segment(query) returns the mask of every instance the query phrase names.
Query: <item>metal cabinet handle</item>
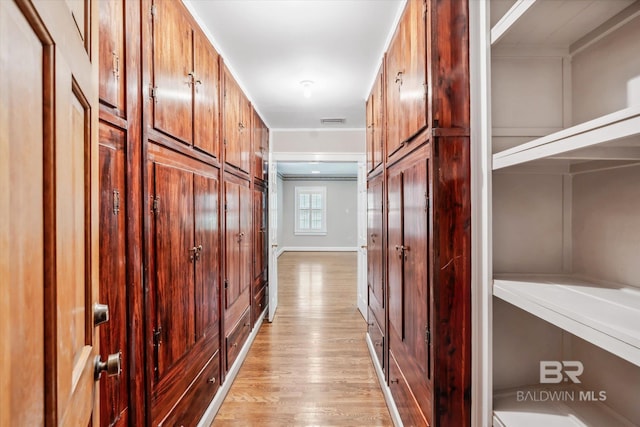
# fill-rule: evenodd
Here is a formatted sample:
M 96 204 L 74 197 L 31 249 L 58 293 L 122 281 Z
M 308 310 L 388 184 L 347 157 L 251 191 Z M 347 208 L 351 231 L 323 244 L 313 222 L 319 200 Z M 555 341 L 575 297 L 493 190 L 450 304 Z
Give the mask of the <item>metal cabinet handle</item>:
M 114 376 L 119 377 L 121 372 L 121 352 L 112 354 L 108 355 L 106 361 L 102 361 L 101 356 L 97 355 L 95 359 L 94 370 L 94 379 L 96 380 L 100 379 L 101 373 L 105 371 L 110 378 Z

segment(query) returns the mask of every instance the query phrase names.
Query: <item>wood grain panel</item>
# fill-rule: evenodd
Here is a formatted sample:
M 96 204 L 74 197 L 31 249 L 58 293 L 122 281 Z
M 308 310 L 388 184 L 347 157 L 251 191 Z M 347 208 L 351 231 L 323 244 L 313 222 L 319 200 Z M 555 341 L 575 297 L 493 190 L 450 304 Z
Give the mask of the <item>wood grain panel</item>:
M 241 168 L 241 135 L 240 133 L 243 119 L 242 112 L 240 108 L 241 100 L 241 91 L 235 80 L 226 66 L 223 66 L 223 108 L 222 112 L 223 116 L 223 132 L 225 159 L 226 163 L 237 168 Z
M 193 30 L 194 58 L 194 113 L 193 141 L 195 147 L 216 157 L 219 157 L 219 109 L 218 105 L 219 93 L 219 59 L 218 54 L 201 32 Z
M 367 171 L 372 171 L 374 168 L 374 150 L 373 146 L 374 134 L 374 106 L 374 102 L 375 96 L 373 90 L 366 102 L 366 109 L 365 113 L 366 123 L 366 157 Z
M 241 278 L 240 267 L 241 263 L 240 246 L 240 194 L 239 185 L 233 182 L 225 181 L 224 185 L 225 203 L 225 307 L 227 309 L 237 300 L 241 292 Z
M 402 248 L 404 244 L 403 236 L 404 232 L 403 217 L 403 180 L 402 173 L 398 173 L 388 176 L 388 205 L 387 216 L 388 238 L 387 242 L 389 303 L 388 307 L 389 315 L 389 326 L 394 329 L 401 338 L 404 330 L 403 308 L 404 304 L 404 258 Z
M 371 113 L 372 117 L 372 127 L 373 131 L 372 148 L 373 152 L 372 161 L 372 168 L 375 169 L 382 163 L 383 159 L 384 129 L 385 131 L 384 120 L 385 120 L 384 113 L 384 63 L 379 70 L 375 81 L 372 95 L 373 109 Z
M 190 145 L 192 141 L 193 118 L 192 101 L 192 79 L 190 75 L 193 71 L 192 32 L 190 23 L 186 16 L 181 3 L 173 0 L 154 0 L 156 12 L 153 22 L 153 84 L 157 89 L 153 110 L 153 127 Z
M 155 218 L 155 290 L 157 325 L 162 328 L 157 359 L 159 378 L 190 349 L 195 339 L 194 274 L 193 257 L 194 236 L 193 173 L 181 169 L 155 164 L 155 196 L 159 201 L 159 208 Z
M 253 274 L 252 279 L 262 279 L 266 259 L 264 255 L 266 225 L 264 221 L 265 215 L 264 216 L 263 194 L 264 190 L 257 186 L 254 186 L 253 191 L 253 252 Z
M 239 241 L 240 249 L 240 262 L 239 266 L 240 270 L 240 292 L 242 293 L 250 289 L 254 277 L 252 273 L 253 272 L 252 235 L 252 222 L 253 213 L 252 204 L 253 198 L 252 192 L 249 187 L 240 185 L 239 188 L 240 210 L 240 237 Z
M 0 1 L 0 8 L 0 105 L 0 215 L 0 294 L 0 361 L 0 425 L 43 425 L 45 412 L 44 381 L 44 267 L 44 229 L 43 225 L 44 209 L 43 151 L 44 125 L 43 120 L 44 94 L 41 82 L 44 71 L 43 57 L 45 53 L 41 42 L 14 2 Z
M 386 149 L 387 157 L 391 157 L 398 150 L 402 147 L 403 140 L 403 116 L 402 103 L 400 98 L 402 87 L 401 89 L 402 76 L 406 71 L 404 60 L 404 53 L 407 48 L 408 38 L 406 25 L 402 25 L 403 19 L 397 28 L 385 57 L 386 81 L 385 87 L 386 103 L 385 113 L 386 119 Z
M 210 329 L 218 327 L 220 309 L 219 304 L 219 277 L 220 273 L 219 248 L 219 187 L 217 179 L 206 177 L 199 175 L 194 175 L 194 202 L 195 224 L 195 247 L 202 246 L 195 268 L 195 287 L 196 327 L 195 331 L 197 340 L 207 333 L 211 333 Z
M 368 241 L 367 245 L 368 279 L 371 295 L 376 299 L 379 306 L 385 307 L 384 282 L 383 270 L 384 254 L 383 239 L 384 233 L 382 220 L 383 212 L 383 176 L 379 175 L 369 181 L 368 194 Z
M 394 356 L 394 351 L 389 351 L 389 387 L 404 425 L 415 426 L 429 426 L 428 422 L 421 410 L 416 399 L 401 370 Z
M 128 201 L 125 184 L 125 156 L 126 132 L 100 121 L 99 138 L 100 222 L 100 281 L 99 302 L 109 306 L 110 320 L 99 328 L 100 352 L 104 361 L 109 354 L 120 352 L 122 359 L 122 380 L 118 381 L 112 378 L 105 378 L 100 382 L 101 404 L 100 421 L 102 426 L 127 425 L 129 393 L 128 381 L 124 380 L 129 377 L 129 350 L 127 329 L 128 313 L 126 234 L 126 215 L 128 207 Z
M 406 140 L 412 137 L 427 126 L 426 97 L 426 83 L 427 85 L 425 47 L 426 30 L 425 26 L 426 0 L 409 0 L 407 5 L 406 14 L 401 24 L 405 27 L 408 34 L 404 54 L 405 71 L 402 78 L 400 99 L 401 103 L 400 108 L 402 112 L 403 122 L 401 139 Z
M 99 9 L 99 93 L 101 102 L 124 113 L 126 64 L 124 53 L 124 0 L 98 1 Z

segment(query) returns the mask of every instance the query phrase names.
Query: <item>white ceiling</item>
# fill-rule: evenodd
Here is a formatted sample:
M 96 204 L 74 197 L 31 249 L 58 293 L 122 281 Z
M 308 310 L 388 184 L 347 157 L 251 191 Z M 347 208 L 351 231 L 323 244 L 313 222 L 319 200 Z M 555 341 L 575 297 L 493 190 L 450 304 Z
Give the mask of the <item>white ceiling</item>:
M 357 177 L 357 162 L 277 162 L 278 172 L 285 177 L 300 176 L 319 177 Z
M 365 128 L 365 102 L 389 38 L 405 0 L 183 0 L 205 30 L 231 70 L 270 128 Z M 313 80 L 312 95 L 309 99 L 303 96 L 302 80 Z M 346 118 L 346 123 L 339 125 L 321 125 L 320 118 Z

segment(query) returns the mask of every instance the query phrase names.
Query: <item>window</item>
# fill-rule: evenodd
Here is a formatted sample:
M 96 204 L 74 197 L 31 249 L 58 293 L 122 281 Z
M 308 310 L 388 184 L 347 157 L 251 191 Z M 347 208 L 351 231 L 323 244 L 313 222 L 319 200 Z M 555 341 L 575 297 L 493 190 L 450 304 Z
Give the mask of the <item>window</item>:
M 326 187 L 295 187 L 295 234 L 300 235 L 327 235 L 326 224 Z

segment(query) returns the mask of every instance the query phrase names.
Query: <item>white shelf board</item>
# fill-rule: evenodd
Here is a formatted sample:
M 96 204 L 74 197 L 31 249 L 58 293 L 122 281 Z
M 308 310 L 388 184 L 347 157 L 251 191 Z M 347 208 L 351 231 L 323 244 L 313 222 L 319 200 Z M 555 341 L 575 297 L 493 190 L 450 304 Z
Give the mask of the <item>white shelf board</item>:
M 497 153 L 493 155 L 493 169 L 495 170 L 539 159 L 548 158 L 595 145 L 608 143 L 613 141 L 627 139 L 625 146 L 640 147 L 640 104 L 618 111 L 545 136 Z M 638 136 L 637 141 L 629 140 L 630 138 Z
M 640 367 L 640 288 L 628 286 L 597 283 L 568 275 L 514 275 L 494 275 L 493 294 L 498 297 L 607 351 Z
M 525 386 L 517 388 L 495 393 L 493 398 L 494 416 L 494 427 L 601 427 L 605 426 L 626 427 L 632 427 L 635 425 L 599 401 L 580 400 L 580 391 L 585 391 L 575 386 L 546 387 L 536 386 Z M 524 393 L 531 392 L 530 397 L 542 397 L 541 391 L 555 393 L 555 400 L 544 401 L 536 401 L 532 399 L 522 399 L 518 401 L 517 394 L 520 390 Z M 595 396 L 599 397 L 597 389 Z
M 569 46 L 582 38 L 633 4 L 635 0 L 518 0 L 491 29 L 491 44 L 530 45 Z

